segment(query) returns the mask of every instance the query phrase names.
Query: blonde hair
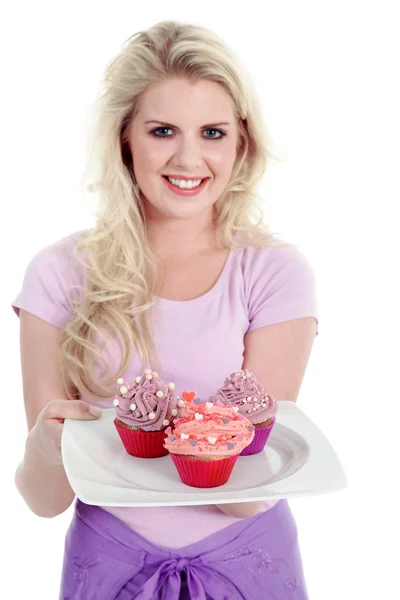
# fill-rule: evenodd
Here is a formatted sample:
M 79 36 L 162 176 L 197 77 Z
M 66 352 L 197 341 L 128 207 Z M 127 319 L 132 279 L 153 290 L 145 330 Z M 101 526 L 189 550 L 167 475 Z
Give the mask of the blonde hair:
M 147 30 L 138 32 L 126 40 L 120 53 L 107 65 L 102 83 L 103 88 L 93 107 L 94 123 L 89 141 L 88 160 L 82 181 L 88 181 L 87 190 L 98 193 L 98 208 L 96 225 L 76 247 L 78 260 L 86 267 L 85 293 L 82 302 L 74 301 L 76 313 L 64 329 L 61 347 L 61 362 L 65 389 L 69 398 L 77 397 L 77 391 L 100 401 L 114 395 L 116 379 L 126 372 L 133 352 L 137 352 L 142 362 L 160 370 L 149 326 L 150 309 L 154 306 L 155 260 L 146 238 L 146 225 L 143 199 L 134 176 L 127 134 L 131 121 L 137 113 L 141 96 L 152 84 L 174 77 L 185 78 L 191 81 L 207 80 L 219 83 L 235 101 L 240 143 L 229 183 L 214 207 L 217 239 L 221 245 L 235 249 L 251 246 L 290 246 L 294 245 L 276 241 L 264 221 L 262 202 L 255 190 L 265 172 L 270 158 L 278 159 L 267 147 L 268 134 L 262 118 L 262 110 L 247 72 L 239 58 L 215 33 L 200 26 L 168 20 L 160 22 Z M 109 374 L 109 367 L 102 353 L 111 339 L 120 341 L 122 360 L 116 372 Z M 97 358 L 102 368 L 100 376 L 94 377 L 93 362 Z M 103 339 L 103 346 L 99 347 L 98 340 Z

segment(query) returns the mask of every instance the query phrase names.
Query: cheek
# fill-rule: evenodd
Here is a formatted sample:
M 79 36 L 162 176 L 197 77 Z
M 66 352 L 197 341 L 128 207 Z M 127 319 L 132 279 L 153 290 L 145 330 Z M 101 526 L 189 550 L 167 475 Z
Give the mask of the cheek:
M 231 172 L 236 156 L 236 149 L 233 144 L 229 145 L 227 144 L 222 147 L 209 152 L 209 161 L 214 167 L 216 174 L 218 171 L 221 175 L 225 175 Z

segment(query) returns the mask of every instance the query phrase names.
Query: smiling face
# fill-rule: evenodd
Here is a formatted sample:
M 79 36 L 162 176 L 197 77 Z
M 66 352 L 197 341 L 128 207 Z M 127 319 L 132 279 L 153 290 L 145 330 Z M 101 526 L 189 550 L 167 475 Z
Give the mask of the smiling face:
M 233 100 L 220 84 L 206 80 L 191 82 L 186 79 L 175 78 L 152 85 L 142 96 L 139 110 L 132 121 L 129 136 L 129 144 L 132 155 L 135 178 L 144 197 L 145 207 L 148 218 L 186 219 L 195 217 L 207 211 L 211 216 L 213 205 L 222 194 L 228 183 L 236 157 L 239 136 Z M 185 178 L 206 179 L 195 193 L 191 192 L 182 194 L 166 181 L 165 175 Z

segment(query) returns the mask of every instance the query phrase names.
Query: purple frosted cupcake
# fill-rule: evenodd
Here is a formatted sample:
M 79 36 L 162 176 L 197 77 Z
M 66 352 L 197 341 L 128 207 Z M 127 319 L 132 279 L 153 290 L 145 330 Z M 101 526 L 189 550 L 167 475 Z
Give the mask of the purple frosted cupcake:
M 241 452 L 241 456 L 257 454 L 263 450 L 276 420 L 276 415 L 278 408 L 278 402 L 270 395 L 266 394 L 263 388 L 258 382 L 255 376 L 246 369 L 234 372 L 230 376 L 226 378 L 224 384 L 210 400 L 215 401 L 219 400 L 225 405 L 238 408 L 240 414 L 247 418 L 255 426 L 255 435 L 253 441 Z
M 168 450 L 164 447 L 165 431 L 175 417 L 180 416 L 180 410 L 184 403 L 174 392 L 175 386 L 173 382 L 165 384 L 159 377 L 157 372 L 146 368 L 144 375 L 136 377 L 129 385 L 120 378 L 117 382 L 119 389 L 113 402 L 116 412 L 114 423 L 123 444 L 128 454 L 142 458 L 154 458 L 168 455 Z

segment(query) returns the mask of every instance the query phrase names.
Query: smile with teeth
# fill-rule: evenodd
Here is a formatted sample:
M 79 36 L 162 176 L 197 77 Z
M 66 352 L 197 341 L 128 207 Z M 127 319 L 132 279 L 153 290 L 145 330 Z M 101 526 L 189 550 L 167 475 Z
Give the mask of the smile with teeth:
M 175 179 L 167 176 L 168 181 L 177 187 L 184 189 L 191 189 L 197 187 L 202 183 L 203 179 L 195 180 L 196 181 L 191 180 L 191 181 Z

